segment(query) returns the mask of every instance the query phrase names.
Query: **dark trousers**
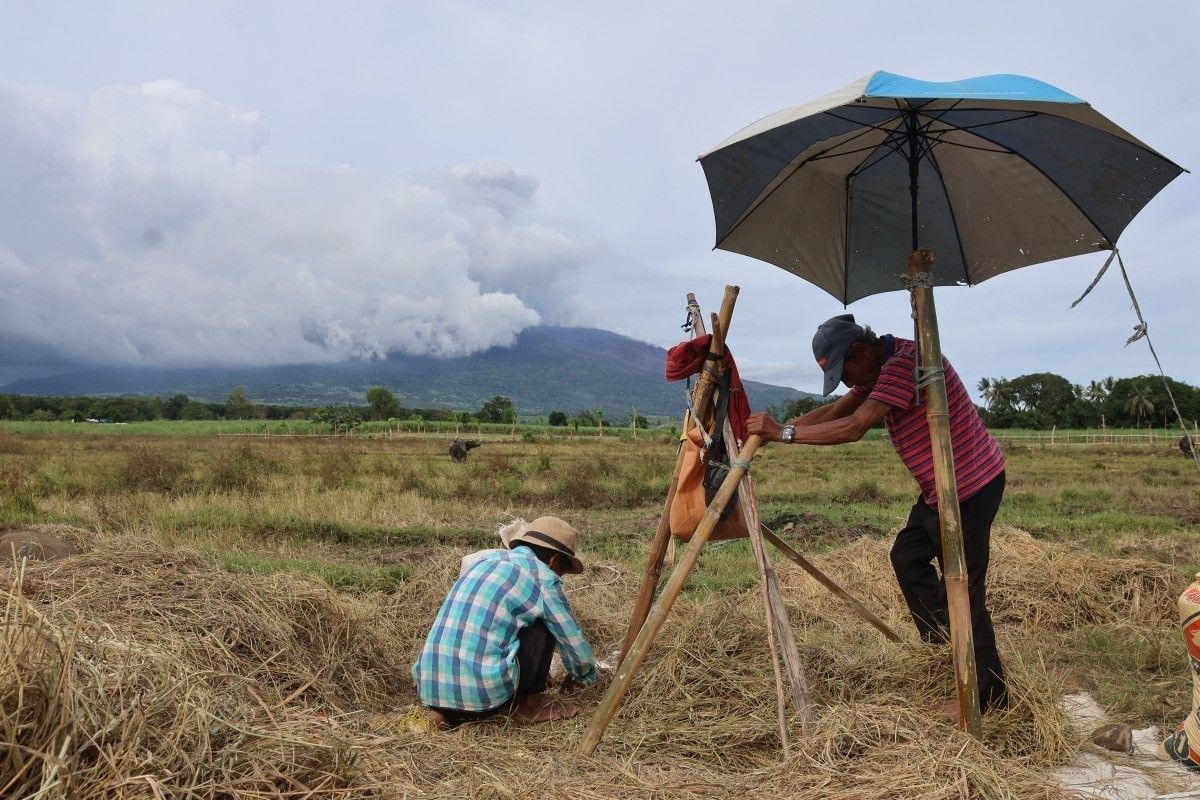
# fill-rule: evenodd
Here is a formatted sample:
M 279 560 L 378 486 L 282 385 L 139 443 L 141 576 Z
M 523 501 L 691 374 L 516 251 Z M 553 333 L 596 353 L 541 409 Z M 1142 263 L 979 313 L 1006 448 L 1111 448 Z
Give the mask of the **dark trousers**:
M 990 613 L 986 607 L 985 584 L 989 560 L 991 526 L 1003 496 L 1006 475 L 1002 472 L 972 497 L 960 503 L 964 552 L 967 573 L 974 647 L 982 709 L 1001 708 L 1007 706 L 1007 691 Z M 898 533 L 891 552 L 891 559 L 899 584 L 919 633 L 926 642 L 945 642 L 949 639 L 948 612 L 945 587 L 931 563 L 936 559 L 940 570 L 944 573 L 938 512 L 918 498 L 903 529 Z
M 517 661 L 519 669 L 518 684 L 512 698 L 494 708 L 478 711 L 441 708 L 434 709 L 442 714 L 451 727 L 465 722 L 485 719 L 509 710 L 524 696 L 545 692 L 553 656 L 557 643 L 541 619 L 518 631 Z

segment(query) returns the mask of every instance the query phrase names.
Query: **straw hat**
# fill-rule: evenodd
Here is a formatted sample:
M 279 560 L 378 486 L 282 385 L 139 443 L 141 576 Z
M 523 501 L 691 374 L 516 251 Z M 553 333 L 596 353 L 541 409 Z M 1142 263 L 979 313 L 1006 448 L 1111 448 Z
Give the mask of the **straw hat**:
M 566 571 L 571 574 L 583 573 L 583 564 L 575 553 L 577 538 L 577 531 L 562 519 L 552 516 L 542 516 L 529 523 L 504 543 L 510 548 L 518 542 L 524 542 L 553 550 L 566 556 L 571 565 Z

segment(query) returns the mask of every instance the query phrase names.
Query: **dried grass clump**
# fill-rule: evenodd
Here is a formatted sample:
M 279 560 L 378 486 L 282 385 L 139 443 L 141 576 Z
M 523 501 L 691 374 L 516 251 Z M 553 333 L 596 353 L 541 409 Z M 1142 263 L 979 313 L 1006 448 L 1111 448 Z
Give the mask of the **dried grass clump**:
M 1064 544 L 1043 542 L 1016 528 L 998 527 L 993 530 L 988 578 L 989 605 L 996 626 L 1015 626 L 1042 631 L 1061 631 L 1086 624 L 1153 626 L 1174 623 L 1177 598 L 1188 582 L 1170 565 L 1145 560 L 1108 558 L 1080 552 Z M 893 627 L 909 627 L 906 607 L 893 576 L 888 554 L 892 540 L 863 538 L 831 555 L 811 559 L 856 593 L 873 608 L 891 610 Z M 808 579 L 802 571 L 789 565 L 780 571 L 800 606 L 825 608 L 824 590 Z M 852 625 L 855 618 L 834 605 L 829 610 Z
M 198 558 L 126 541 L 52 564 L 32 564 L 6 573 L 0 670 L 0 729 L 10 746 L 0 766 L 0 796 L 83 798 L 134 796 L 289 797 L 320 788 L 328 798 L 342 790 L 363 797 L 377 783 L 364 768 L 364 737 L 348 728 L 343 715 L 362 708 L 393 707 L 404 666 L 388 642 L 388 627 L 366 606 L 309 580 L 228 575 Z
M 999 567 L 989 571 L 993 616 L 998 624 L 1013 623 L 1027 628 L 1061 630 L 1087 624 L 1148 626 L 1174 625 L 1177 620 L 1177 598 L 1189 582 L 1171 565 L 1141 559 L 1107 558 L 1079 551 L 1062 544 L 1040 542 L 1025 532 L 1012 528 L 1003 530 L 993 543 L 992 562 Z
M 889 568 L 886 542 L 863 540 L 817 561 L 909 638 L 900 644 L 887 642 L 798 569 L 784 563 L 779 569 L 800 652 L 818 708 L 817 730 L 807 738 L 793 724 L 791 758 L 782 761 L 775 718 L 774 688 L 758 589 L 722 594 L 684 592 L 595 757 L 580 757 L 574 749 L 605 686 L 588 687 L 576 699 L 585 713 L 572 721 L 521 728 L 502 718 L 441 734 L 412 734 L 406 724 L 414 697 L 407 671 L 457 570 L 460 552 L 436 548 L 396 594 L 349 597 L 307 579 L 226 574 L 198 556 L 125 540 L 100 540 L 84 555 L 6 573 L 0 672 L 0 734 L 12 745 L 0 762 L 0 795 L 51 798 L 152 797 L 241 798 L 662 798 L 1053 798 L 1066 796 L 1036 770 L 1069 760 L 1079 744 L 1055 702 L 1062 693 L 1061 679 L 1025 642 L 1047 646 L 1073 623 L 1164 619 L 1168 625 L 1178 580 L 1157 565 L 1080 556 L 1013 531 L 1000 531 L 993 547 L 993 594 L 1013 703 L 1011 710 L 986 717 L 983 743 L 964 736 L 933 710 L 937 701 L 953 696 L 949 652 L 917 643 Z M 600 656 L 619 645 L 638 577 L 605 564 L 566 583 L 580 621 Z

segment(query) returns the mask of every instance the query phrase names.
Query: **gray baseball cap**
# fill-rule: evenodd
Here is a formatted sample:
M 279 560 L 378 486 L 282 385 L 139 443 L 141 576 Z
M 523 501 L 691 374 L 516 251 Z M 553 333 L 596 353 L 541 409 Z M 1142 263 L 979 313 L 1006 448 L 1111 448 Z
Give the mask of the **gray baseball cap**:
M 812 345 L 815 359 L 824 372 L 823 394 L 828 395 L 837 388 L 842 378 L 844 358 L 853 342 L 864 333 L 864 328 L 855 323 L 853 314 L 842 314 L 829 319 L 819 326 L 813 338 Z

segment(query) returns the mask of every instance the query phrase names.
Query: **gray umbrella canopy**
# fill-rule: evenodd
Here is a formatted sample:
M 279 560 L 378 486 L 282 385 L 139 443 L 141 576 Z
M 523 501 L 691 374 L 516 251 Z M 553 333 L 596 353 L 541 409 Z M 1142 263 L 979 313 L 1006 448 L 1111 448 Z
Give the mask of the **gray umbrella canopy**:
M 734 135 L 700 157 L 713 201 L 717 247 L 761 259 L 809 280 L 846 304 L 871 294 L 900 289 L 908 253 L 920 246 L 938 253 L 933 275 L 937 285 L 973 284 L 1018 267 L 1111 248 L 1133 217 L 1182 169 L 1072 95 L 1040 81 L 1013 75 L 996 75 L 944 83 L 925 82 L 879 71 L 817 101 L 772 114 Z

